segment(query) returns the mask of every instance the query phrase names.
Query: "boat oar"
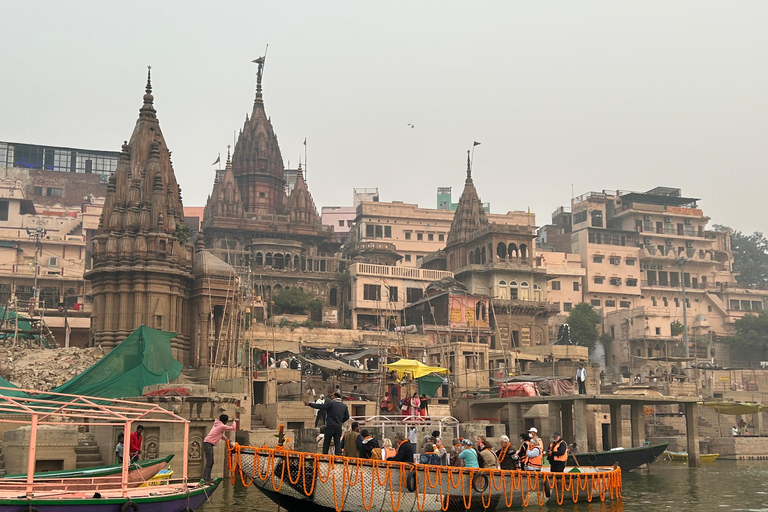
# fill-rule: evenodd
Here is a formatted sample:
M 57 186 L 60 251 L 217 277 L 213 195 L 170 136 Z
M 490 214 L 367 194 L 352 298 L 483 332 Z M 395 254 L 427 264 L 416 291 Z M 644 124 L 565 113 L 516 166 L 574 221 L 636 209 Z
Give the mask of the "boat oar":
M 572 458 L 577 468 L 581 467 L 580 466 L 576 457 L 575 458 L 575 454 L 569 450 L 568 449 L 568 453 Z

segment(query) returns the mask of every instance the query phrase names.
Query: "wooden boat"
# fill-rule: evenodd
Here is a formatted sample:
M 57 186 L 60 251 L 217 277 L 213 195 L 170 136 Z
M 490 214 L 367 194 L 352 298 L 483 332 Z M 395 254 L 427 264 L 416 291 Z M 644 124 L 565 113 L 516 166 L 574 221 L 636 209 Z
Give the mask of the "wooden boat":
M 119 476 L 122 471 L 122 464 L 116 464 L 71 470 L 61 470 L 35 473 L 34 478 L 38 480 L 42 479 L 47 480 L 77 478 L 94 479 L 111 476 Z M 161 459 L 151 459 L 133 462 L 130 463 L 128 471 L 128 479 L 129 483 L 139 485 L 149 480 L 166 467 L 174 455 L 169 455 Z M 9 480 L 26 480 L 27 474 L 10 474 L 3 477 L 0 481 Z
M 664 451 L 663 456 L 666 460 L 675 461 L 688 462 L 688 452 L 680 452 Z M 715 453 L 713 454 L 700 454 L 700 462 L 713 462 L 719 457 L 719 453 Z
M 589 452 L 573 454 L 579 465 L 596 466 L 610 466 L 617 463 L 623 471 L 629 471 L 647 463 L 651 463 L 659 457 L 666 449 L 669 443 L 663 443 L 658 445 L 654 445 L 632 448 L 598 452 Z
M 621 497 L 621 469 L 612 467 L 592 467 L 566 468 L 566 472 L 560 473 L 447 467 L 331 456 L 266 448 L 234 446 L 228 446 L 228 462 L 234 476 L 247 486 L 253 485 L 273 501 L 288 510 L 301 510 L 305 512 L 332 512 L 368 510 L 387 511 L 438 512 L 445 510 L 490 510 L 531 505 L 538 506 L 552 500 L 557 503 L 613 499 Z
M 219 485 L 220 479 L 206 485 L 189 485 L 188 478 L 189 421 L 157 404 L 48 392 L 44 394 L 36 390 L 22 390 L 27 396 L 3 397 L 3 391 L 20 391 L 13 388 L 0 387 L 0 422 L 18 425 L 29 425 L 29 447 L 27 455 L 27 474 L 22 477 L 0 479 L 0 512 L 36 511 L 41 512 L 124 512 L 128 511 L 175 512 L 191 512 L 203 505 Z M 125 458 L 117 473 L 95 476 L 84 470 L 77 477 L 71 472 L 59 472 L 52 478 L 53 473 L 35 473 L 38 428 L 42 425 L 59 425 L 115 428 L 120 425 L 127 439 L 130 434 L 132 424 L 140 421 L 167 424 L 179 423 L 183 425 L 183 438 L 182 479 L 174 481 L 162 480 L 155 485 L 144 487 L 137 486 L 144 480 L 134 481 L 138 477 L 157 473 L 171 458 L 152 461 L 131 476 L 131 462 Z

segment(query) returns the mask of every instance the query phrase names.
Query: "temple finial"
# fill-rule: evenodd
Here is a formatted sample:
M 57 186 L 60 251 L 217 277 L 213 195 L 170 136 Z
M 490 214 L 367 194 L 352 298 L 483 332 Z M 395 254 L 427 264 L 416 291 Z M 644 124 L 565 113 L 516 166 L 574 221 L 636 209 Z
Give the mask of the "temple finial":
M 471 169 L 470 150 L 467 150 L 467 176 L 466 181 L 468 182 L 472 182 Z
M 257 79 L 257 85 L 255 101 L 258 103 L 263 102 L 262 89 L 262 80 L 266 53 L 265 56 L 259 57 L 251 62 L 258 64 Z
M 146 89 L 146 94 L 151 94 L 152 90 L 151 81 L 151 66 L 147 65 L 148 71 L 148 75 Z

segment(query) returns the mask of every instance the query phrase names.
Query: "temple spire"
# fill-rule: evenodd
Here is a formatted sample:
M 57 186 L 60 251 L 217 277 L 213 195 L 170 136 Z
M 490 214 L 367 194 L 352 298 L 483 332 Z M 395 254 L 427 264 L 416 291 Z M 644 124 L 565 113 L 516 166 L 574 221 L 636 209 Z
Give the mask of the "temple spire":
M 153 100 L 151 80 L 151 66 L 147 66 L 148 69 L 147 82 L 145 90 L 145 94 L 143 98 L 144 103 L 140 110 L 140 117 L 156 117 L 156 111 L 153 106 Z
M 470 150 L 467 150 L 467 172 L 466 183 L 470 183 L 472 182 L 471 169 Z
M 262 79 L 265 60 L 265 55 L 252 61 L 258 65 L 257 78 L 257 87 L 256 92 L 255 103 L 263 103 L 262 88 Z

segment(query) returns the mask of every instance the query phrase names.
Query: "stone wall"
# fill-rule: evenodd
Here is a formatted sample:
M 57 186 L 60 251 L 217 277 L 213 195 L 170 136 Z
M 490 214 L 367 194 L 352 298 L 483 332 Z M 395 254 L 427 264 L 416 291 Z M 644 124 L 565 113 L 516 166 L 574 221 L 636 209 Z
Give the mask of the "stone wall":
M 76 469 L 76 456 L 75 449 L 78 444 L 78 432 L 77 427 L 40 425 L 37 431 L 36 454 L 36 470 Z M 7 431 L 3 435 L 3 451 L 7 474 L 27 473 L 31 427 L 27 426 Z

